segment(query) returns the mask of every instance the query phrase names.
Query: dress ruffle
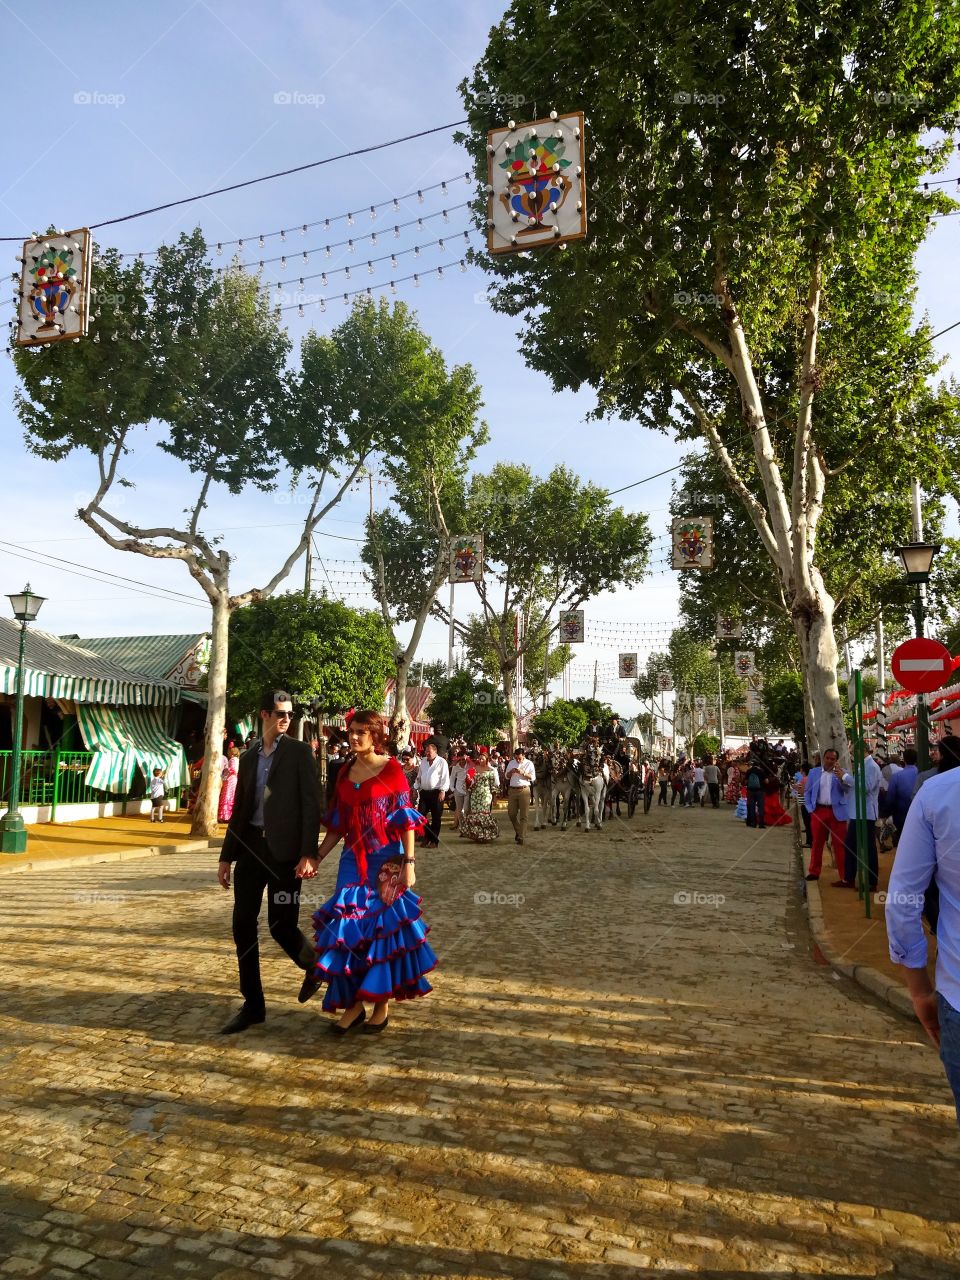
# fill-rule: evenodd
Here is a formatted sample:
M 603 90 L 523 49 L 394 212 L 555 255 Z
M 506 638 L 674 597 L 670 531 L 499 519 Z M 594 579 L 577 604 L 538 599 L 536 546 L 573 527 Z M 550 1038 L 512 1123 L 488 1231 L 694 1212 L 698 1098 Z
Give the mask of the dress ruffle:
M 417 810 L 408 806 L 404 806 L 389 814 L 386 821 L 386 828 L 388 833 L 397 834 L 410 830 L 420 831 L 427 826 L 427 818 Z
M 365 883 L 346 884 L 314 913 L 316 960 L 313 976 L 327 987 L 322 1004 L 327 1011 L 349 1008 L 359 1000 L 377 1001 L 410 999 L 427 994 L 433 989 L 424 976 L 437 965 L 437 957 L 425 939 L 430 927 L 422 922 L 421 898 L 408 889 L 386 907 L 377 892 Z

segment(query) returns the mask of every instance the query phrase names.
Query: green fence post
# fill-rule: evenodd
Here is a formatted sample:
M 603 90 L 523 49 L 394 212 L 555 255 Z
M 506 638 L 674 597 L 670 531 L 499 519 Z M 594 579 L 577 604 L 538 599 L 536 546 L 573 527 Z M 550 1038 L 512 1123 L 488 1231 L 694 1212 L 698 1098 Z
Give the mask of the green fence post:
M 57 808 L 59 797 L 60 775 L 60 750 L 58 745 L 54 757 L 53 784 L 53 792 L 50 817 L 50 823 L 55 822 Z
M 866 782 L 862 684 L 862 673 L 857 669 L 853 674 L 853 730 L 855 815 L 855 828 L 857 864 L 857 885 L 859 894 L 864 902 L 866 919 L 871 917 L 871 897 L 869 883 L 869 869 L 867 865 L 866 804 Z

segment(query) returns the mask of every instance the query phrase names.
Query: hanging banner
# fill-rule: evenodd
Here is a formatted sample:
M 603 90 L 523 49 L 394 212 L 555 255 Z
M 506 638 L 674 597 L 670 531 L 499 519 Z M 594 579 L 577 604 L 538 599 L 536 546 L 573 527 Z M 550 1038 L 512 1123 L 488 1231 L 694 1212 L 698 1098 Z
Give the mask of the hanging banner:
M 755 656 L 753 651 L 737 651 L 735 654 L 735 670 L 737 675 L 743 678 L 753 677 L 756 673 L 755 660 Z
M 743 624 L 731 615 L 717 614 L 716 636 L 717 640 L 740 639 L 743 633 Z
M 554 110 L 549 117 L 488 131 L 488 249 L 492 253 L 512 252 L 548 244 L 555 245 L 583 238 L 587 235 L 586 184 L 584 174 L 584 117 L 582 111 L 561 115 Z
M 636 653 L 621 653 L 619 656 L 619 677 L 622 678 L 632 679 L 636 678 L 638 671 L 638 659 Z
M 703 695 L 696 695 L 694 698 L 694 707 L 698 715 L 702 717 L 706 711 L 707 705 L 707 698 Z
M 657 685 L 660 692 L 673 691 L 673 679 L 672 674 L 668 671 L 661 671 L 657 678 Z
M 706 516 L 682 516 L 674 519 L 672 523 L 672 568 L 677 569 L 712 569 L 714 565 L 713 534 L 713 518 Z
M 453 584 L 483 581 L 483 534 L 456 536 L 451 540 L 450 557 L 449 582 Z
M 560 611 L 558 632 L 560 641 L 568 644 L 585 643 L 585 614 L 583 609 Z
M 17 329 L 14 344 L 18 346 L 34 346 L 67 340 L 79 340 L 88 334 L 91 267 L 91 239 L 89 229 L 80 229 L 24 241 L 19 279 Z

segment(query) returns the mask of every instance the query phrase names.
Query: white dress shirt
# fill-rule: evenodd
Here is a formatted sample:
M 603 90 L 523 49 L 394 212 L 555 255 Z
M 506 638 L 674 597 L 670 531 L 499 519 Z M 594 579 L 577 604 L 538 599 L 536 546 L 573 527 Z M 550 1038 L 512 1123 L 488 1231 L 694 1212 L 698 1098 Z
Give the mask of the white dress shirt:
M 832 782 L 835 775 L 830 771 L 824 770 L 820 778 L 819 791 L 817 802 L 818 806 L 832 806 Z
M 427 790 L 437 790 L 447 792 L 450 787 L 450 776 L 448 764 L 444 758 L 439 755 L 431 762 L 424 757 L 420 764 L 418 776 L 418 788 L 421 792 Z
M 530 786 L 536 781 L 536 771 L 533 762 L 528 759 L 521 761 L 511 759 L 506 768 L 506 776 L 509 788 L 513 789 Z

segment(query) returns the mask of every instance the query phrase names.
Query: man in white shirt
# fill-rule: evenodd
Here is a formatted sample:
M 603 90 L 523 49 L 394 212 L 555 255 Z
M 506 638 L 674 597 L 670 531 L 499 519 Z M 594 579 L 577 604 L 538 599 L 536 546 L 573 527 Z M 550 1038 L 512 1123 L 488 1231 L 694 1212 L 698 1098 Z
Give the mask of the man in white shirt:
M 527 758 L 524 746 L 518 746 L 515 751 L 513 757 L 506 767 L 506 777 L 508 793 L 508 816 L 515 831 L 515 840 L 518 845 L 523 845 L 531 797 L 531 790 L 536 778 L 536 772 L 533 763 Z
M 436 744 L 428 741 L 424 749 L 424 756 L 419 766 L 418 779 L 419 800 L 418 805 L 419 812 L 427 818 L 428 822 L 424 835 L 424 848 L 438 848 L 441 823 L 442 806 L 445 797 L 450 788 L 450 772 L 446 761 L 438 752 Z
M 450 771 L 450 786 L 454 796 L 455 810 L 452 830 L 458 830 L 465 805 L 467 768 L 466 758 L 462 751 L 457 750 L 454 754 L 452 767 Z
M 698 803 L 702 808 L 704 804 L 705 780 L 704 769 L 699 759 L 694 768 L 694 783 L 693 800 L 694 804 Z

